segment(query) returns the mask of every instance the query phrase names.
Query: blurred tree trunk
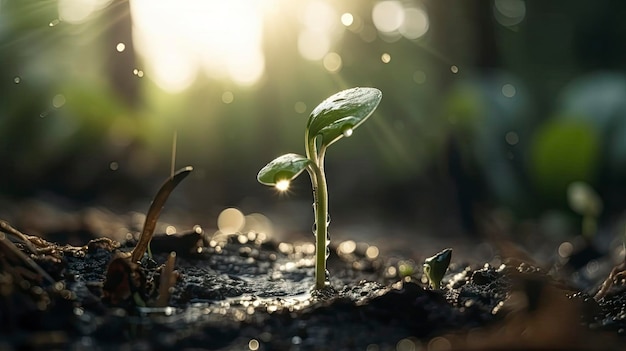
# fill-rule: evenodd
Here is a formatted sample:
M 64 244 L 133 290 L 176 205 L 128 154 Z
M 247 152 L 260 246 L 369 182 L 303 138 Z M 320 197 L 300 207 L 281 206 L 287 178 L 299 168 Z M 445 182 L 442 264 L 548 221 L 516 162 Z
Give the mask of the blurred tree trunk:
M 443 0 L 432 2 L 430 9 L 431 17 L 436 19 L 432 24 L 433 43 L 443 59 L 437 70 L 441 83 L 442 94 L 447 94 L 457 81 L 470 78 L 475 72 L 479 77 L 486 71 L 498 68 L 501 64 L 500 54 L 497 45 L 492 1 L 460 2 Z M 452 201 L 456 203 L 458 219 L 467 234 L 477 234 L 478 229 L 476 219 L 477 213 L 489 200 L 488 188 L 485 183 L 485 179 L 470 150 L 472 136 L 462 129 L 450 128 L 444 146 L 445 172 L 451 183 L 454 194 Z M 451 69 L 452 65 L 457 66 L 457 72 Z
M 132 21 L 130 8 L 130 4 L 128 0 L 114 0 L 104 12 L 103 19 L 107 22 L 106 26 L 107 29 L 104 35 L 104 43 L 106 56 L 105 59 L 108 76 L 112 89 L 126 105 L 132 108 L 137 106 L 139 102 L 139 79 L 133 72 L 137 67 L 137 62 L 132 35 Z M 120 43 L 124 45 L 124 49 L 120 52 L 117 47 Z

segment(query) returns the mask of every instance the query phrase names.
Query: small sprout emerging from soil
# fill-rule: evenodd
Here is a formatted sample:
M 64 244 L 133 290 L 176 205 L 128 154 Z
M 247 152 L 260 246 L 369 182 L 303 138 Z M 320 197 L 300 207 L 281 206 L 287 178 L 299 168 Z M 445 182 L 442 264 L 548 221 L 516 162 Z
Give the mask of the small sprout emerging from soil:
M 175 187 L 194 169 L 190 165 L 174 173 L 166 180 L 157 193 L 147 213 L 143 229 L 138 241 L 129 258 L 127 254 L 118 255 L 108 264 L 103 290 L 103 299 L 112 305 L 122 305 L 130 302 L 130 306 L 143 307 L 147 306 L 146 275 L 139 263 L 147 250 L 153 236 L 157 221 L 164 204 Z M 174 270 L 175 254 L 170 254 L 161 274 L 161 284 L 159 288 L 159 297 L 156 303 L 160 306 L 169 302 L 171 288 L 175 282 L 177 275 Z
M 131 256 L 131 261 L 136 262 L 140 261 L 146 251 L 153 236 L 157 221 L 161 211 L 167 199 L 176 186 L 185 178 L 186 178 L 193 169 L 191 166 L 187 166 L 187 167 L 180 169 L 166 180 L 157 193 L 147 213 L 143 229 L 137 244 L 133 250 Z
M 443 278 L 447 270 L 451 260 L 452 252 L 452 248 L 447 248 L 433 256 L 426 259 L 423 266 L 425 275 L 427 277 L 431 287 L 434 289 L 439 289 L 441 281 Z
M 569 204 L 572 210 L 582 216 L 583 216 L 582 225 L 582 236 L 588 240 L 594 236 L 597 230 L 597 219 L 602 211 L 603 205 L 602 201 L 594 189 L 588 184 L 581 181 L 570 183 L 567 190 L 567 195 Z
M 382 98 L 382 93 L 376 88 L 352 88 L 337 93 L 331 96 L 318 105 L 310 114 L 305 131 L 305 142 L 306 156 L 291 153 L 280 156 L 272 161 L 260 170 L 257 177 L 258 181 L 263 184 L 276 187 L 280 191 L 287 191 L 290 182 L 305 170 L 309 173 L 314 195 L 316 250 L 315 275 L 315 289 L 323 289 L 327 287 L 326 259 L 329 253 L 328 248 L 328 200 L 327 185 L 324 170 L 324 158 L 328 147 L 341 138 L 351 136 L 356 128 L 364 122 L 374 111 Z

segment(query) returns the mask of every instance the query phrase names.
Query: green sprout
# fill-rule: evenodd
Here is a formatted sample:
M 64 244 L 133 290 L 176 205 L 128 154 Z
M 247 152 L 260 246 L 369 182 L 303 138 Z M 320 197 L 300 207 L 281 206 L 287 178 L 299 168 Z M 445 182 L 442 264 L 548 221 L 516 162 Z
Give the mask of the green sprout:
M 447 270 L 451 260 L 452 252 L 452 248 L 447 248 L 433 256 L 426 259 L 423 266 L 425 275 L 427 277 L 431 287 L 434 289 L 439 289 L 441 281 L 443 278 Z
M 259 171 L 257 178 L 259 182 L 265 185 L 273 186 L 280 191 L 287 190 L 290 182 L 305 170 L 309 173 L 313 189 L 315 220 L 314 232 L 316 239 L 315 289 L 323 289 L 329 285 L 327 278 L 326 261 L 329 254 L 328 219 L 328 199 L 327 184 L 324 169 L 324 158 L 328 147 L 341 138 L 351 136 L 354 130 L 364 122 L 374 111 L 382 98 L 382 93 L 376 88 L 352 88 L 337 93 L 331 96 L 318 105 L 310 114 L 305 131 L 305 142 L 306 156 L 292 153 L 285 154 L 273 160 Z
M 581 235 L 587 240 L 591 240 L 597 231 L 597 220 L 602 211 L 603 205 L 601 198 L 593 188 L 587 183 L 580 181 L 572 182 L 568 187 L 567 192 L 568 201 L 570 206 L 573 211 L 582 216 L 582 224 Z

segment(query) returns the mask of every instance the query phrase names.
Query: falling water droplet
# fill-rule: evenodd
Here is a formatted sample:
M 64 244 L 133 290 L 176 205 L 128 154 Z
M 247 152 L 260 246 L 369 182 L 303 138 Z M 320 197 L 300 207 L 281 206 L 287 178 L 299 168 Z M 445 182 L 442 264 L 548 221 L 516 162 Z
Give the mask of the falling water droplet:
M 21 81 L 21 77 L 17 76 L 13 78 L 13 80 L 15 84 L 19 84 Z
M 327 229 L 326 236 L 326 257 L 327 259 L 330 255 L 330 237 L 329 232 Z
M 49 27 L 53 27 L 59 24 L 61 22 L 57 19 L 52 20 L 49 24 Z
M 455 74 L 459 72 L 459 68 L 455 65 L 452 65 L 450 68 L 451 72 Z

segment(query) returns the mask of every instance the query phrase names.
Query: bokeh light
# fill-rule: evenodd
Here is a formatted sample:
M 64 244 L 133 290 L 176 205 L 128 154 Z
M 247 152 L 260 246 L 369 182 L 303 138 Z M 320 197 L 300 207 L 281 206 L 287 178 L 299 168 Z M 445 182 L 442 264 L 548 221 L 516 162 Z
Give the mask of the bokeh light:
M 66 100 L 65 96 L 61 94 L 58 94 L 54 96 L 52 100 L 52 104 L 54 108 L 60 108 L 64 106 L 66 102 Z
M 384 63 L 389 63 L 391 60 L 391 55 L 388 53 L 383 53 L 381 56 L 381 61 Z
M 230 91 L 225 91 L 222 95 L 222 102 L 226 104 L 229 104 L 233 102 L 234 100 L 234 94 Z
M 220 232 L 226 234 L 231 234 L 238 233 L 244 226 L 245 222 L 245 218 L 242 212 L 235 208 L 227 208 L 222 211 L 219 215 L 217 221 L 217 225 Z
M 340 55 L 334 52 L 330 52 L 324 56 L 323 64 L 326 69 L 330 72 L 337 72 L 341 69 L 342 65 L 342 60 Z
M 342 24 L 347 27 L 351 26 L 354 22 L 354 18 L 352 14 L 350 13 L 344 13 L 343 15 L 342 13 L 341 20 Z
M 511 98 L 515 96 L 516 92 L 516 88 L 512 84 L 508 84 L 508 83 L 503 85 L 501 90 L 503 95 L 508 98 Z
M 414 40 L 419 38 L 426 34 L 429 28 L 429 21 L 428 17 L 426 13 L 423 9 L 419 8 L 406 8 L 405 13 L 404 20 L 402 24 L 399 28 L 400 33 L 406 38 Z
M 299 101 L 295 103 L 294 108 L 295 112 L 300 114 L 306 112 L 306 109 L 307 107 L 305 103 L 301 101 Z
M 396 31 L 402 26 L 405 18 L 405 13 L 401 2 L 392 0 L 379 2 L 373 7 L 372 14 L 372 19 L 377 29 L 382 32 L 389 33 Z
M 514 26 L 518 24 L 524 20 L 526 13 L 526 5 L 524 0 L 495 0 L 493 8 L 494 10 L 494 16 L 497 22 L 503 26 L 509 27 Z

